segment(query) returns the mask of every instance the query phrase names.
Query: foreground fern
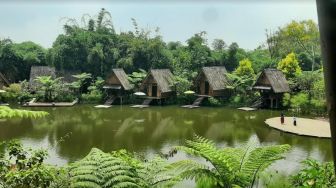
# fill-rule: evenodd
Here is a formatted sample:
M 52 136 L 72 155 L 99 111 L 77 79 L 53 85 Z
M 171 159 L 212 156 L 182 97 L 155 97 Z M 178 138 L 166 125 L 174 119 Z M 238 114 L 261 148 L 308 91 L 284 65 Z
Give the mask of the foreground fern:
M 5 106 L 0 106 L 0 119 L 9 118 L 36 118 L 43 117 L 47 115 L 48 115 L 48 113 L 43 111 L 33 111 L 23 110 L 13 109 L 9 107 Z
M 125 187 L 129 188 L 136 187 L 142 188 L 151 187 L 172 187 L 178 180 L 170 169 L 169 165 L 161 158 L 155 158 L 154 160 L 147 162 L 142 162 L 123 150 L 111 154 L 102 152 L 100 149 L 93 148 L 89 154 L 83 159 L 71 165 L 69 170 L 72 187 L 101 188 L 108 188 L 112 187 L 114 188 Z
M 249 144 L 246 146 L 238 148 L 217 148 L 213 142 L 199 136 L 195 136 L 193 140 L 186 140 L 186 146 L 177 146 L 176 149 L 186 152 L 188 154 L 204 158 L 206 161 L 211 163 L 211 166 L 197 162 L 193 160 L 186 160 L 180 161 L 174 164 L 178 171 L 182 172 L 181 177 L 187 179 L 195 179 L 199 185 L 203 185 L 205 187 L 221 187 L 225 188 L 236 187 L 252 187 L 256 178 L 258 173 L 262 171 L 275 161 L 283 158 L 285 153 L 290 149 L 290 145 L 282 145 L 259 147 Z

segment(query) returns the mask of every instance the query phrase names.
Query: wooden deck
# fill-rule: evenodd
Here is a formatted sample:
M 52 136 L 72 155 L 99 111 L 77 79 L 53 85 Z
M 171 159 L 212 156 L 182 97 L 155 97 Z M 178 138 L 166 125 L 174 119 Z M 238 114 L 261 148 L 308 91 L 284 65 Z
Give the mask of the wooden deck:
M 24 107 L 69 107 L 73 106 L 78 103 L 78 99 L 77 99 L 72 102 L 55 102 L 49 103 L 39 102 L 35 102 L 35 99 L 33 99 L 33 100 L 29 102 L 22 105 Z
M 237 108 L 240 110 L 247 111 L 253 111 L 258 110 L 256 108 L 246 107 Z
M 285 117 L 285 123 L 283 124 L 280 123 L 280 117 L 276 117 L 265 120 L 267 121 L 264 122 L 271 127 L 282 131 L 285 132 L 291 133 L 304 136 L 309 136 L 323 138 L 331 138 L 330 126 L 329 122 L 325 121 L 303 118 L 296 118 L 297 123 L 297 127 L 293 125 L 293 117 Z

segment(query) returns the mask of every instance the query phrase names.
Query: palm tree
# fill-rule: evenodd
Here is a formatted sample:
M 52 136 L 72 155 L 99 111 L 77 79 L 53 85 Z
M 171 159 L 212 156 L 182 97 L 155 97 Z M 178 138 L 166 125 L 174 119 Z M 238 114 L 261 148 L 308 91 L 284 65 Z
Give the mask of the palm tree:
M 282 145 L 258 147 L 254 144 L 249 143 L 245 146 L 236 148 L 217 148 L 213 142 L 196 135 L 193 140 L 186 140 L 186 146 L 177 146 L 176 149 L 186 152 L 188 154 L 205 159 L 210 164 L 206 164 L 193 160 L 183 160 L 173 164 L 177 171 L 182 171 L 181 177 L 185 179 L 195 179 L 199 185 L 203 185 L 206 187 L 219 187 L 223 188 L 242 187 L 252 187 L 257 177 L 258 173 L 262 171 L 275 161 L 283 158 L 285 153 L 290 149 L 290 145 Z

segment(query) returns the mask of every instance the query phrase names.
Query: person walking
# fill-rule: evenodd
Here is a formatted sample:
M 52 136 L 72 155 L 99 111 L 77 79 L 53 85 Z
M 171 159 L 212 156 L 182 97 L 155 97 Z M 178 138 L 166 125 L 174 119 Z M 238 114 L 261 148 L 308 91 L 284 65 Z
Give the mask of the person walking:
M 296 126 L 297 126 L 297 121 L 295 115 L 293 118 L 293 125 Z
M 285 113 L 281 112 L 281 116 L 280 120 L 282 125 L 284 124 L 284 114 Z

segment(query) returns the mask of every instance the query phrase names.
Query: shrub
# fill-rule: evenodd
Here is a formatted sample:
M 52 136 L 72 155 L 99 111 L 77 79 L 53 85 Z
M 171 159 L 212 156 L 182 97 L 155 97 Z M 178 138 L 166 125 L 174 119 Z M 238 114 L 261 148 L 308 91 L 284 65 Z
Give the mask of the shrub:
M 334 166 L 332 162 L 321 163 L 315 160 L 311 159 L 306 159 L 308 160 L 303 161 L 304 168 L 298 172 L 299 173 L 293 176 L 292 177 L 292 182 L 293 186 L 298 187 L 322 188 L 336 187 L 336 180 L 334 170 Z

